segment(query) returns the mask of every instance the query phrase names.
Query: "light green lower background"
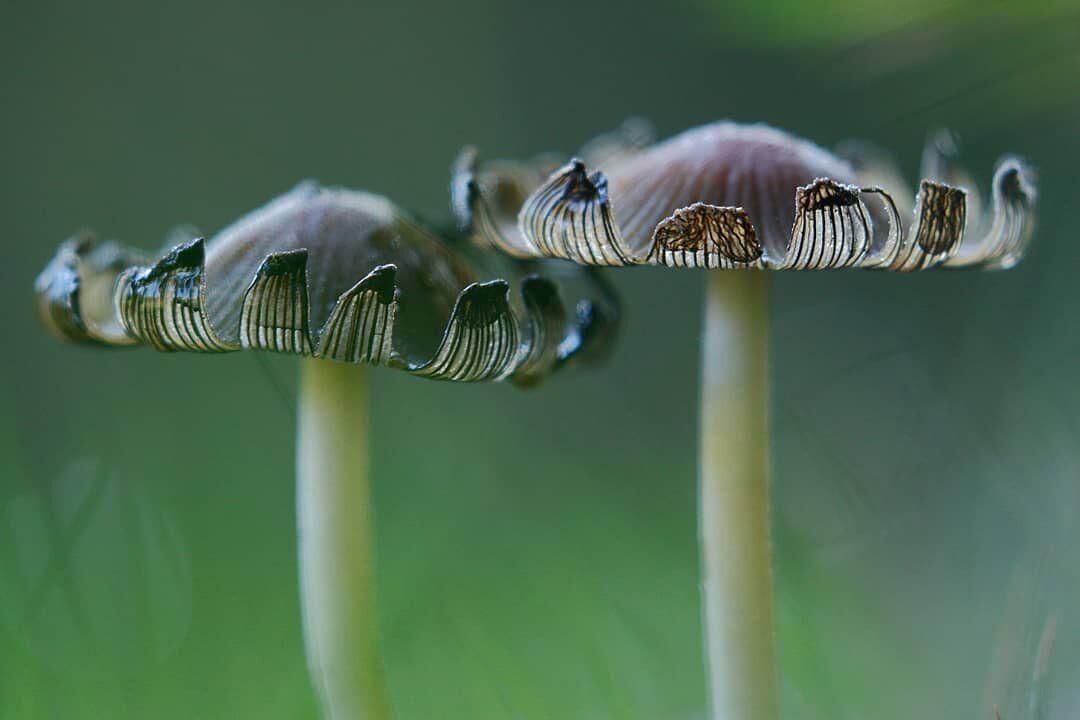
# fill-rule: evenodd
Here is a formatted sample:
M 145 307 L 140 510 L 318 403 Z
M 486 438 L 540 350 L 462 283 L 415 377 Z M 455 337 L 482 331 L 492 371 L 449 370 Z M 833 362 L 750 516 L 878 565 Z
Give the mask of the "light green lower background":
M 175 221 L 214 229 L 306 176 L 382 192 L 436 220 L 446 219 L 446 168 L 460 143 L 478 143 L 490 157 L 573 147 L 631 114 L 650 116 L 664 135 L 716 117 L 771 121 L 827 144 L 852 136 L 875 138 L 915 174 L 922 137 L 939 124 L 955 127 L 976 175 L 988 181 L 993 159 L 1007 149 L 1029 157 L 1040 170 L 1040 227 L 1029 262 L 1010 274 L 816 274 L 776 277 L 772 312 L 775 509 L 784 711 L 792 719 L 987 717 L 996 703 L 1007 718 L 1074 718 L 1080 710 L 1078 371 L 1075 198 L 1078 153 L 1074 8 L 1067 4 L 960 3 L 911 7 L 765 4 L 508 4 L 475 0 L 451 5 L 271 2 L 258 5 L 10 2 L 0 9 L 1 317 L 5 318 L 0 397 L 0 718 L 314 718 L 300 639 L 293 516 L 293 360 L 98 352 L 64 346 L 45 336 L 33 318 L 30 285 L 58 242 L 83 225 L 151 249 Z M 701 718 L 704 705 L 697 602 L 694 468 L 700 275 L 637 269 L 616 275 L 629 307 L 620 351 L 606 370 L 567 375 L 532 393 L 499 386 L 452 387 L 382 371 L 373 372 L 373 438 L 383 639 L 397 718 Z M 1035 670 L 1041 636 L 1055 638 L 1044 674 Z

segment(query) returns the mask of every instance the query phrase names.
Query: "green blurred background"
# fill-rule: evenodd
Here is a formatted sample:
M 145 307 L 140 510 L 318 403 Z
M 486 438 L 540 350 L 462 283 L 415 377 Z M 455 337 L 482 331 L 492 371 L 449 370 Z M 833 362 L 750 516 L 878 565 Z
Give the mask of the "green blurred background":
M 477 143 L 489 158 L 568 150 L 631 115 L 648 116 L 663 135 L 715 118 L 767 121 L 829 145 L 848 137 L 872 138 L 895 154 L 913 177 L 925 134 L 942 125 L 958 130 L 969 165 L 987 183 L 994 159 L 1006 150 L 1025 155 L 1040 171 L 1040 225 L 1029 260 L 1012 273 L 816 274 L 775 276 L 772 312 L 775 523 L 784 715 L 798 719 L 988 718 L 997 704 L 1007 719 L 1080 717 L 1080 450 L 1075 195 L 1080 147 L 1080 8 L 1076 2 L 754 2 L 434 2 L 90 3 L 6 0 L 0 6 L 0 200 L 4 336 L 0 393 L 0 718 L 315 718 L 305 667 L 297 598 L 293 491 L 294 359 L 95 351 L 59 344 L 33 318 L 31 283 L 60 240 L 83 226 L 150 249 L 179 221 L 212 231 L 306 177 L 378 191 L 434 220 L 446 219 L 448 165 L 462 143 Z M 629 306 L 620 351 L 605 370 L 562 375 L 540 390 L 442 384 L 375 370 L 372 413 L 382 637 L 396 718 L 694 719 L 704 717 L 695 550 L 696 378 L 702 275 L 637 269 L 614 277 Z

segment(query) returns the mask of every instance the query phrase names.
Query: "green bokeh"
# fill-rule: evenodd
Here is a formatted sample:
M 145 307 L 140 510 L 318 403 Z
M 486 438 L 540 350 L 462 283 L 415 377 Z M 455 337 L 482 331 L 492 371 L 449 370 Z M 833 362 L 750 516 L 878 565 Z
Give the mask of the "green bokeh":
M 768 121 L 828 144 L 853 136 L 875 138 L 914 175 L 926 131 L 944 124 L 960 131 L 966 159 L 984 181 L 1001 151 L 1020 152 L 1040 169 L 1040 226 L 1030 260 L 1009 274 L 815 274 L 775 277 L 772 314 L 775 517 L 784 710 L 795 719 L 985 717 L 997 703 L 1009 719 L 1033 718 L 1032 688 L 1051 719 L 1080 713 L 1080 572 L 1075 561 L 1080 503 L 1077 249 L 1071 215 L 1080 149 L 1075 5 L 957 4 L 942 11 L 814 3 L 461 3 L 81 3 L 9 1 L 0 8 L 0 202 L 5 254 L 0 285 L 5 324 L 0 413 L 0 718 L 314 718 L 300 635 L 293 509 L 293 359 L 94 351 L 62 345 L 45 335 L 33 317 L 31 282 L 59 241 L 83 226 L 152 249 L 176 222 L 213 230 L 306 177 L 381 192 L 437 221 L 446 218 L 448 165 L 461 144 L 476 143 L 490 158 L 572 148 L 630 115 L 649 116 L 663 135 L 717 117 Z M 694 478 L 700 274 L 634 269 L 614 276 L 629 306 L 621 350 L 605 370 L 564 375 L 537 391 L 426 382 L 387 370 L 371 373 L 382 638 L 397 718 L 701 719 L 704 711 L 697 596 Z M 1049 626 L 1057 638 L 1044 679 L 1033 681 L 1036 647 Z

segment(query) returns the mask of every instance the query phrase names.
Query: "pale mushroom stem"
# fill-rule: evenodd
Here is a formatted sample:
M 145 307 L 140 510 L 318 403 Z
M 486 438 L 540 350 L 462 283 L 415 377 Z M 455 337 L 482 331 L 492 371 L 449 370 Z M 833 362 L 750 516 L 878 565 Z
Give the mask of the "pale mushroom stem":
M 772 572 L 770 540 L 767 414 L 767 329 L 768 273 L 753 270 L 708 272 L 704 324 L 699 495 L 703 607 L 711 716 L 714 720 L 775 720 L 778 713 L 774 653 Z
M 304 634 L 310 675 L 325 716 L 331 720 L 385 720 L 389 715 L 377 637 L 373 537 L 373 513 L 368 478 L 368 415 L 366 369 L 362 366 L 305 358 L 301 363 L 298 422 L 297 475 L 297 507 L 300 583 Z

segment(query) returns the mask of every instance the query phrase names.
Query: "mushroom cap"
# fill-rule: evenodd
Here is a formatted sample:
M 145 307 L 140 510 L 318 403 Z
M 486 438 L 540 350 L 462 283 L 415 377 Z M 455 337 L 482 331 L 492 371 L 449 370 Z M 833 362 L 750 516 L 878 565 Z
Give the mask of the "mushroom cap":
M 455 205 L 460 220 L 477 240 L 517 257 L 556 257 L 588 265 L 617 266 L 639 264 L 730 269 L 812 270 L 857 267 L 907 272 L 941 265 L 993 269 L 1012 267 L 1021 259 L 1033 232 L 1035 195 L 1033 172 L 1020 160 L 1010 157 L 1000 159 L 991 184 L 991 199 L 987 212 L 968 174 L 955 164 L 955 146 L 940 133 L 933 136 L 923 156 L 923 175 L 912 211 L 899 209 L 893 197 L 907 194 L 905 183 L 890 159 L 868 145 L 848 144 L 842 157 L 776 128 L 723 121 L 692 129 L 652 146 L 623 130 L 588 144 L 578 157 L 551 173 L 545 181 L 531 183 L 527 164 L 478 165 L 471 153 L 459 164 Z M 517 207 L 507 204 L 510 197 L 528 195 Z M 514 185 L 515 193 L 491 191 L 505 184 Z M 513 177 L 500 170 L 515 167 Z
M 375 268 L 392 264 L 396 269 L 395 281 L 400 293 L 395 321 L 398 329 L 407 328 L 409 332 L 399 339 L 414 360 L 431 354 L 439 341 L 460 290 L 476 280 L 475 270 L 426 229 L 414 222 L 386 198 L 366 192 L 336 188 L 326 188 L 307 182 L 229 225 L 207 241 L 205 260 L 208 316 L 215 333 L 228 342 L 239 342 L 242 299 L 253 277 L 269 255 L 305 250 L 310 324 L 317 328 L 324 326 L 340 296 Z
M 679 209 L 701 202 L 713 206 L 742 208 L 754 224 L 758 238 L 768 249 L 779 251 L 787 242 L 795 216 L 794 196 L 797 189 L 825 177 L 848 185 L 856 180 L 849 164 L 815 144 L 764 124 L 743 125 L 732 122 L 718 122 L 688 130 L 622 160 L 605 170 L 615 219 L 629 248 L 636 253 L 648 252 L 656 226 Z
M 85 236 L 64 243 L 35 285 L 40 313 L 46 326 L 65 340 L 105 346 L 149 345 L 163 351 L 224 352 L 249 349 L 299 354 L 345 362 L 389 365 L 429 378 L 463 381 L 511 379 L 520 384 L 534 384 L 573 358 L 599 355 L 596 349 L 611 337 L 617 308 L 607 286 L 596 281 L 594 272 L 572 271 L 549 261 L 518 262 L 438 237 L 385 198 L 365 192 L 322 187 L 308 181 L 234 222 L 205 243 L 200 237 L 178 243 L 152 263 L 141 253 Z M 581 296 L 576 315 L 569 318 L 560 293 L 568 289 Z M 520 292 L 511 296 L 508 279 L 520 284 Z

